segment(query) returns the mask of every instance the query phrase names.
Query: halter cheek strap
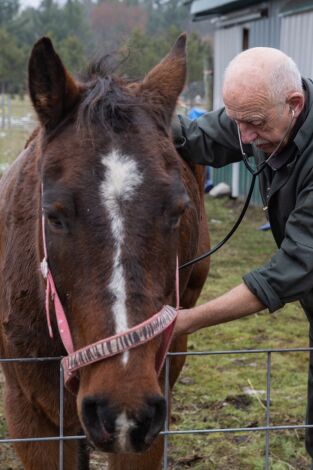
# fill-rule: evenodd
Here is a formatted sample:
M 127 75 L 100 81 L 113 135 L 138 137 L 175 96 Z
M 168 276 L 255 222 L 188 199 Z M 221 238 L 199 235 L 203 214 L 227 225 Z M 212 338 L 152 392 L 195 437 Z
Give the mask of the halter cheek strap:
M 59 333 L 63 344 L 66 350 L 69 354 L 74 352 L 73 343 L 69 327 L 63 307 L 59 298 L 51 272 L 48 265 L 47 256 L 47 251 L 45 233 L 45 222 L 44 215 L 42 215 L 42 232 L 44 253 L 44 257 L 40 265 L 42 274 L 46 282 L 45 308 L 48 328 L 50 337 L 53 338 L 53 332 L 51 324 L 50 311 L 50 298 L 54 305 L 54 307 Z
M 69 327 L 64 310 L 57 292 L 51 271 L 50 271 L 47 259 L 47 251 L 45 235 L 45 222 L 44 215 L 42 215 L 42 232 L 44 252 L 44 257 L 41 263 L 41 271 L 46 283 L 45 304 L 47 323 L 50 337 L 53 338 L 53 332 L 51 324 L 50 311 L 50 298 L 53 303 L 60 337 L 68 355 L 62 359 L 62 363 L 64 370 L 64 381 L 67 388 L 75 394 L 77 393 L 79 384 L 79 369 L 102 360 L 127 351 L 151 340 L 162 333 L 161 344 L 157 353 L 156 360 L 156 371 L 159 374 L 163 366 L 172 338 L 179 305 L 179 281 L 178 256 L 176 260 L 176 309 L 170 306 L 166 305 L 157 313 L 147 320 L 121 334 L 109 337 L 87 346 L 75 352 Z

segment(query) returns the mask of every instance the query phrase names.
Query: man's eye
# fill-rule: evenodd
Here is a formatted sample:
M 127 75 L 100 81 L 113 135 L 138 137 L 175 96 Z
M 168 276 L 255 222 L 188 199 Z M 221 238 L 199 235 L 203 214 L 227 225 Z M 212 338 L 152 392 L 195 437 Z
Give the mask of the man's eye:
M 265 122 L 261 121 L 255 120 L 256 121 L 251 121 L 250 124 L 255 127 L 262 127 L 264 123 Z

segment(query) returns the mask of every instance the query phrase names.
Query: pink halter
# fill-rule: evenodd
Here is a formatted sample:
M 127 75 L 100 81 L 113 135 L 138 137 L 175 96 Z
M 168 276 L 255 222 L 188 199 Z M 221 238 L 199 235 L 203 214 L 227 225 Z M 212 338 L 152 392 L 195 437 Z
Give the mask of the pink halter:
M 76 351 L 74 349 L 72 338 L 64 310 L 58 295 L 53 278 L 52 274 L 49 268 L 45 235 L 45 224 L 44 215 L 42 215 L 42 226 L 44 257 L 41 263 L 41 271 L 43 276 L 46 281 L 46 288 L 45 305 L 48 328 L 50 337 L 53 338 L 53 334 L 50 317 L 50 311 L 49 309 L 50 297 L 53 302 L 59 333 L 63 344 L 68 354 L 61 360 L 64 371 L 64 381 L 66 386 L 72 393 L 76 394 L 79 386 L 79 369 L 102 360 L 127 351 L 144 343 L 163 333 L 161 345 L 158 351 L 156 359 L 156 370 L 159 375 L 161 370 L 172 339 L 173 332 L 179 306 L 179 283 L 178 256 L 176 262 L 176 309 L 167 305 L 163 306 L 161 310 L 150 318 L 123 333 L 103 339 Z

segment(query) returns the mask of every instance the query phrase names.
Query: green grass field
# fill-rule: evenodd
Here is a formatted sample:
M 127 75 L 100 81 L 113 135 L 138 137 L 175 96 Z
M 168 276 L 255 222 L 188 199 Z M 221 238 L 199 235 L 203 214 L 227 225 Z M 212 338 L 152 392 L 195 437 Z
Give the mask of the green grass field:
M 266 374 L 267 354 L 246 354 L 221 356 L 189 357 L 174 394 L 173 419 L 171 429 L 200 429 L 254 427 L 265 426 Z M 190 337 L 189 350 L 194 351 L 307 347 L 308 323 L 298 303 L 294 303 L 273 314 L 265 312 L 226 324 L 199 331 Z M 199 470 L 260 470 L 264 468 L 265 432 L 250 433 L 177 436 L 171 440 L 170 452 L 173 469 L 191 468 Z M 199 302 L 204 302 L 219 295 L 241 282 L 241 276 L 269 259 L 275 248 L 271 233 L 255 230 L 265 222 L 261 208 L 250 208 L 242 225 L 230 241 L 211 260 L 211 270 Z M 306 400 L 306 373 L 308 365 L 307 353 L 276 353 L 272 355 L 271 396 L 271 425 L 303 424 Z M 308 469 L 308 461 L 304 448 L 304 431 L 271 431 L 270 438 L 270 468 L 275 470 L 290 469 Z M 206 205 L 212 240 L 212 245 L 221 240 L 230 228 L 239 212 L 241 205 L 227 199 L 212 199 L 207 196 Z
M 175 388 L 171 429 L 197 429 L 265 426 L 266 355 L 249 354 L 205 357 L 189 357 L 180 379 Z M 277 313 L 271 314 L 266 312 L 198 332 L 190 337 L 189 350 L 194 351 L 304 347 L 308 344 L 308 326 L 304 315 L 298 304 L 290 304 Z M 170 468 L 174 470 L 192 469 L 197 470 L 262 470 L 264 462 L 265 432 L 246 433 L 177 436 L 170 439 Z M 223 293 L 240 282 L 243 274 L 265 262 L 276 249 L 270 232 L 256 231 L 257 227 L 265 222 L 261 208 L 250 208 L 240 228 L 230 241 L 211 259 L 211 271 L 199 302 L 204 302 Z M 304 422 L 306 399 L 306 387 L 307 353 L 290 353 L 286 354 L 274 354 L 272 360 L 271 419 L 272 425 L 300 424 Z M 308 460 L 304 448 L 304 431 L 274 431 L 270 437 L 270 468 L 274 470 L 290 469 L 303 470 L 308 468 Z M 227 199 L 212 199 L 207 196 L 206 207 L 213 244 L 222 239 L 233 223 L 242 205 Z M 31 129 L 36 124 L 26 119 L 27 125 L 11 125 L 10 129 L 0 129 L 0 164 L 12 161 L 22 148 Z M 28 100 L 14 100 L 12 104 L 13 115 L 18 119 L 28 116 L 31 111 Z M 5 446 L 0 448 L 0 469 L 18 468 L 13 454 L 9 452 L 4 455 Z M 5 433 L 2 404 L 0 402 L 0 436 Z M 105 468 L 100 465 L 91 468 Z
M 2 110 L 0 107 L 0 173 L 7 163 L 12 162 L 23 148 L 26 140 L 35 125 L 35 117 L 30 104 L 29 100 L 26 96 L 22 101 L 20 98 L 13 98 L 11 101 L 11 122 L 7 119 L 8 115 L 8 109 L 5 110 L 5 127 L 1 128 L 2 122 Z

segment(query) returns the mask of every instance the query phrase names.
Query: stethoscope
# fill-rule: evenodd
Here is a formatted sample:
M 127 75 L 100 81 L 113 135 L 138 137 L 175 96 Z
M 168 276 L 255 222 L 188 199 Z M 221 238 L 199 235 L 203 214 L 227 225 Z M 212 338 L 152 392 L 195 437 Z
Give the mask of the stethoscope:
M 252 176 L 253 177 L 259 175 L 272 158 L 273 156 L 277 154 L 282 145 L 289 133 L 294 119 L 295 115 L 294 109 L 290 108 L 291 118 L 288 126 L 281 140 L 278 144 L 274 150 L 261 164 L 257 165 L 255 170 L 249 163 L 247 155 L 244 151 L 239 127 L 238 123 L 236 123 L 240 148 L 244 164 Z
M 242 154 L 242 158 L 246 168 L 252 176 L 250 187 L 242 209 L 240 214 L 238 218 L 229 232 L 224 238 L 211 249 L 203 254 L 181 265 L 178 269 L 182 269 L 192 265 L 206 258 L 216 252 L 228 241 L 239 226 L 248 208 L 255 185 L 256 177 L 262 172 L 274 155 L 276 155 L 289 133 L 294 119 L 295 115 L 294 109 L 290 108 L 291 115 L 291 119 L 287 128 L 281 140 L 272 153 L 261 163 L 254 169 L 249 163 L 247 154 L 244 151 L 239 126 L 237 122 L 236 123 L 241 154 Z

